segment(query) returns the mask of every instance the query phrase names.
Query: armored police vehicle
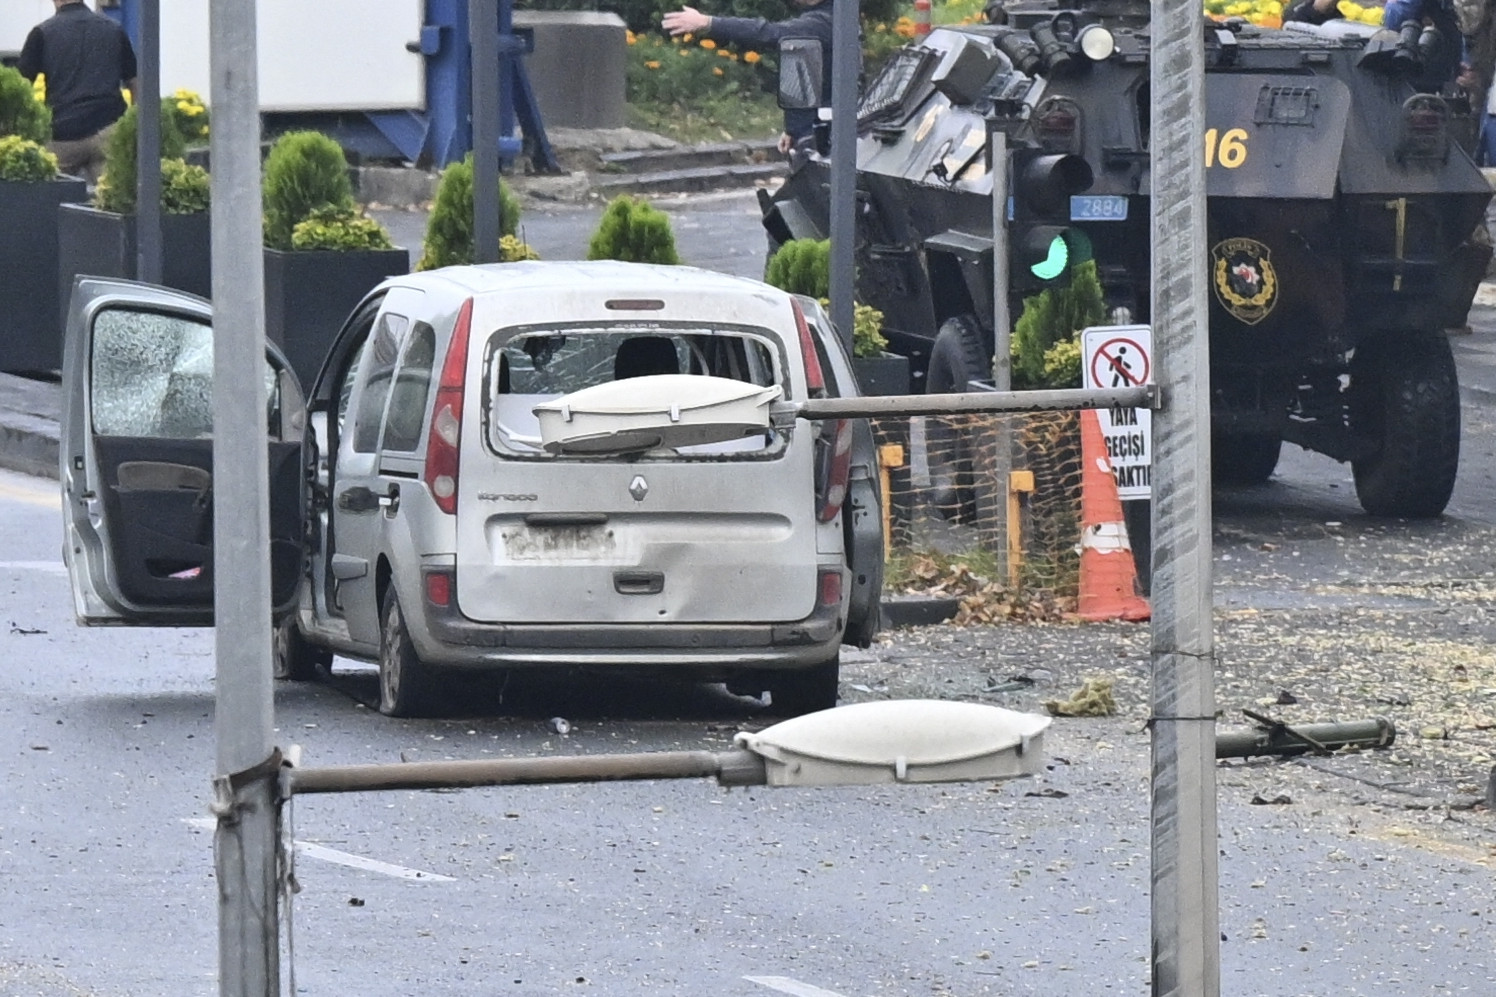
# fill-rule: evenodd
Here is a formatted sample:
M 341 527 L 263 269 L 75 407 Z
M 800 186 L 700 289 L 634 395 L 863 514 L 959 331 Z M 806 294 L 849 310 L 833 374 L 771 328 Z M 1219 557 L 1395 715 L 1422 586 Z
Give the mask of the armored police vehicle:
M 1352 463 L 1359 501 L 1372 515 L 1438 516 L 1449 499 L 1457 469 L 1460 425 L 1458 384 L 1445 329 L 1462 325 L 1491 252 L 1482 224 L 1490 188 L 1462 145 L 1474 129 L 1467 102 L 1414 88 L 1435 40 L 1346 22 L 1278 29 L 1206 22 L 1206 175 L 1214 461 L 1217 481 L 1261 482 L 1273 472 L 1283 440 Z M 1074 260 L 1093 256 L 1109 305 L 1149 321 L 1149 39 L 1146 4 L 1106 0 L 1071 10 L 1026 0 L 998 13 L 1003 23 L 938 29 L 897 53 L 865 89 L 858 120 L 857 297 L 884 311 L 891 349 L 910 357 L 917 384 L 930 391 L 961 390 L 970 379 L 990 378 L 993 342 L 991 134 L 1002 131 L 1008 145 L 1010 314 L 1020 316 L 1024 297 L 1063 283 Z M 762 206 L 771 243 L 827 234 L 830 164 L 813 153 Z

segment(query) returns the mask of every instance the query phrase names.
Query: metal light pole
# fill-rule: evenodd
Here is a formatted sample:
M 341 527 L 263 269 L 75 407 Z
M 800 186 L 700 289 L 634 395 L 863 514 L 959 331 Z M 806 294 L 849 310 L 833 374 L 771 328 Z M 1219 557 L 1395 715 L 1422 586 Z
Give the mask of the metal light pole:
M 1166 404 L 1153 416 L 1152 585 L 1152 993 L 1182 997 L 1218 997 L 1220 986 L 1211 551 L 1210 405 L 1207 327 L 1203 13 L 1198 0 L 1155 0 L 1152 6 L 1150 207 L 1152 240 L 1152 319 L 1159 382 Z
M 855 248 L 856 126 L 859 50 L 859 0 L 836 0 L 832 9 L 833 20 L 831 120 L 830 263 L 829 286 L 832 321 L 849 352 L 852 348 L 855 286 L 854 252 Z
M 468 0 L 472 113 L 474 244 L 474 263 L 490 263 L 499 261 L 500 228 L 499 219 L 499 135 L 501 124 L 498 34 L 499 0 Z
M 993 130 L 990 140 L 990 171 L 992 183 L 993 275 L 993 321 L 994 343 L 993 381 L 996 391 L 1011 390 L 1011 320 L 1008 297 L 1010 279 L 1009 266 L 1007 215 L 1007 203 L 1009 198 L 1007 160 L 1007 134 L 999 130 Z
M 160 0 L 141 0 L 139 25 L 140 53 L 135 97 L 137 119 L 136 278 L 148 283 L 160 283 L 162 278 L 161 190 L 160 149 Z
M 254 0 L 210 0 L 212 207 L 212 285 L 214 308 L 214 490 L 216 711 L 215 866 L 219 897 L 220 994 L 224 997 L 273 997 L 279 993 L 277 880 L 278 758 L 274 756 L 266 409 L 260 140 Z

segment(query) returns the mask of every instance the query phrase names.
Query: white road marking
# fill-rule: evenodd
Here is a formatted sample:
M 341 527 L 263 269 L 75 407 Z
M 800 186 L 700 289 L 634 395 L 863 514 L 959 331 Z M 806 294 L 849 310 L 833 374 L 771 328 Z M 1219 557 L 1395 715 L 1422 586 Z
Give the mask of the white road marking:
M 330 848 L 319 844 L 297 840 L 294 845 L 298 857 L 320 860 L 413 881 L 432 882 L 456 882 L 455 878 L 383 862 Z M 207 830 L 216 830 L 216 821 L 210 818 L 183 818 L 183 822 L 195 827 Z
M 0 472 L 0 498 L 9 499 L 54 509 L 60 509 L 62 504 L 59 484 L 54 480 L 37 478 L 10 472 Z
M 0 561 L 0 571 L 36 571 L 63 576 L 68 575 L 65 565 L 59 561 Z
M 843 997 L 838 993 L 798 981 L 792 978 L 777 976 L 744 976 L 746 980 L 795 997 Z

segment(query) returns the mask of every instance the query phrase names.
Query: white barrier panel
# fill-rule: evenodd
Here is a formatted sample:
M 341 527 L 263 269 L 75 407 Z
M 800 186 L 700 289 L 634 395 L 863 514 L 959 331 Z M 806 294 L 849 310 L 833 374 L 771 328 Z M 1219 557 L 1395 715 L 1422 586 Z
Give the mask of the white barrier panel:
M 405 48 L 419 39 L 424 16 L 424 0 L 259 0 L 257 8 L 260 109 L 281 112 L 425 109 L 424 57 Z M 160 0 L 162 93 L 168 95 L 180 88 L 194 90 L 206 100 L 209 90 L 209 4 L 202 0 Z M 0 54 L 18 54 L 29 30 L 55 12 L 51 0 L 0 0 Z

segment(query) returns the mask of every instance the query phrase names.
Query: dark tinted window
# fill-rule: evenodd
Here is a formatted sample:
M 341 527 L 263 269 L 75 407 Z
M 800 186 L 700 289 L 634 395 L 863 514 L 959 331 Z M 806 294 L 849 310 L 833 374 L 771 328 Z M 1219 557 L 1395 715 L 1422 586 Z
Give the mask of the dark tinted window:
M 359 366 L 362 387 L 353 427 L 353 449 L 358 452 L 373 452 L 377 446 L 381 417 L 390 391 L 393 375 L 408 322 L 407 318 L 386 312 L 379 318 Z
M 403 358 L 396 374 L 387 412 L 382 448 L 387 451 L 415 451 L 419 445 L 431 380 L 435 349 L 435 333 L 431 326 L 417 321 L 410 333 Z

